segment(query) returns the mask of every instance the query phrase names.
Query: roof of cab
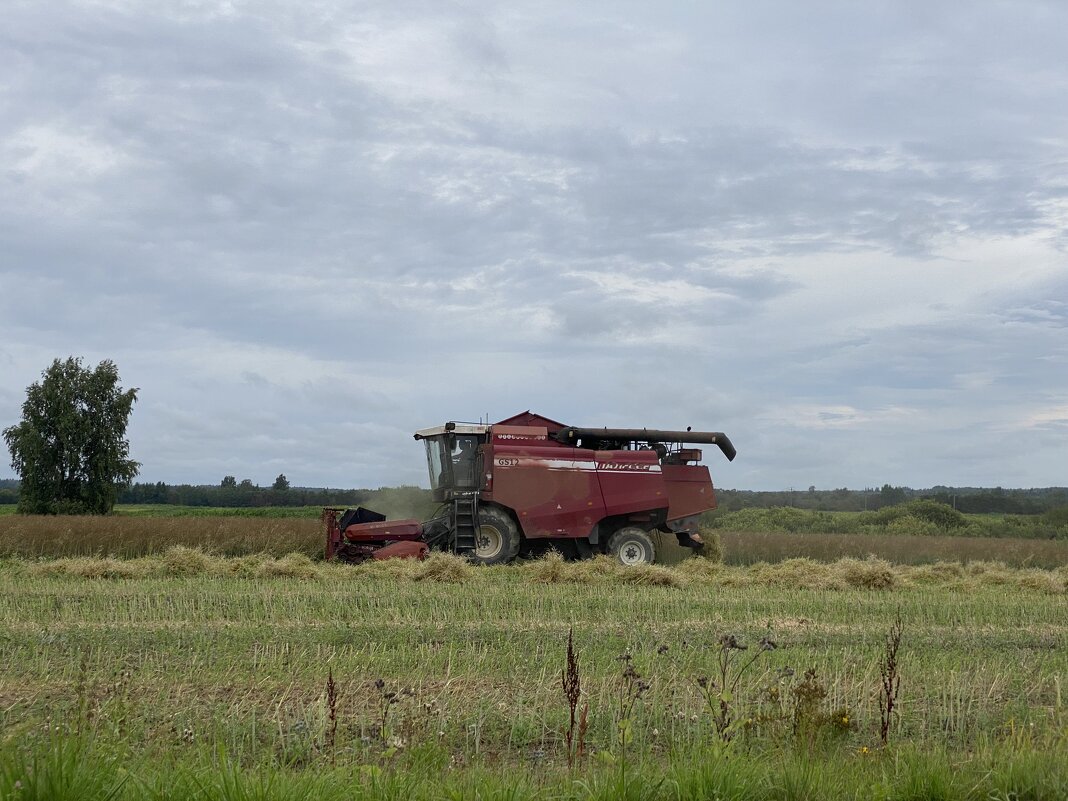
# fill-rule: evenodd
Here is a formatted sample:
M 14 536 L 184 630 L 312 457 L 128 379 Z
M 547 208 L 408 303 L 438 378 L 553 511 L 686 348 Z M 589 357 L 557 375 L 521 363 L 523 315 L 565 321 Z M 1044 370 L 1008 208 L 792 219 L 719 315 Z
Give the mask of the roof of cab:
M 489 430 L 490 425 L 452 422 L 440 426 L 419 430 L 414 434 L 414 438 L 418 440 L 442 435 L 446 433 L 477 435 L 484 434 Z

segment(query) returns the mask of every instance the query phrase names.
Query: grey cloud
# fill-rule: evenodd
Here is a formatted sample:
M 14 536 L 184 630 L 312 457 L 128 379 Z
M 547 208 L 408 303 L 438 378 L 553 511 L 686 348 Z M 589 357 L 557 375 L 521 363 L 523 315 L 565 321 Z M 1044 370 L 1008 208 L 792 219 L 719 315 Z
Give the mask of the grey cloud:
M 1004 314 L 1005 322 L 1027 325 L 1047 326 L 1054 328 L 1068 328 L 1068 303 L 1057 300 L 1042 300 L 1027 306 L 1009 309 Z

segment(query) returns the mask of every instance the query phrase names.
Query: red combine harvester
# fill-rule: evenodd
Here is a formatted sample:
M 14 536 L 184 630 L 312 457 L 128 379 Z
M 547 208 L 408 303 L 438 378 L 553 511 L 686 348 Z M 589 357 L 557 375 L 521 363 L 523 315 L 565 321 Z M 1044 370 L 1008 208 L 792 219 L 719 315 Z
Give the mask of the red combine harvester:
M 425 444 L 433 499 L 443 504 L 441 515 L 425 522 L 414 520 L 386 521 L 383 515 L 364 509 L 325 509 L 328 559 L 357 562 L 372 558 L 423 557 L 429 548 L 451 551 L 487 565 L 511 562 L 522 550 L 531 551 L 550 545 L 569 556 L 582 557 L 605 552 L 627 565 L 653 562 L 657 556 L 652 531 L 674 535 L 681 545 L 697 549 L 704 545 L 695 531 L 700 513 L 717 507 L 708 467 L 699 464 L 703 452 L 685 445 L 713 444 L 731 461 L 737 453 L 724 433 L 635 429 L 581 428 L 562 424 L 527 411 L 491 425 L 454 422 L 414 433 Z

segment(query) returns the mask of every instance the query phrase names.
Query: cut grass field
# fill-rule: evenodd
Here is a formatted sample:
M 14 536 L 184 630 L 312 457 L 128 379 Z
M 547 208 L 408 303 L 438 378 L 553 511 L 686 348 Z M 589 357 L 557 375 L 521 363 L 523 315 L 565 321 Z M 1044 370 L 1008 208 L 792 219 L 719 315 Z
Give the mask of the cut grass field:
M 624 798 L 647 799 L 724 798 L 1061 799 L 1068 788 L 1068 733 L 1063 691 L 1068 675 L 1068 571 L 1012 570 L 998 565 L 903 567 L 873 561 L 824 564 L 802 560 L 737 568 L 694 559 L 681 567 L 623 571 L 604 560 L 571 564 L 552 558 L 509 568 L 477 569 L 451 557 L 350 567 L 312 562 L 304 556 L 223 558 L 181 548 L 143 559 L 4 560 L 0 569 L 0 798 Z M 728 701 L 738 722 L 729 743 L 714 735 L 715 704 L 706 703 L 700 680 L 715 676 L 722 634 L 733 634 L 757 658 Z M 568 770 L 563 735 L 569 715 L 559 679 L 571 626 L 588 713 L 587 754 Z M 880 668 L 887 631 L 899 615 L 904 627 L 900 663 L 901 689 L 886 748 L 880 740 Z M 628 665 L 648 684 L 621 722 L 620 697 L 638 687 Z M 774 650 L 757 650 L 764 636 L 778 644 Z

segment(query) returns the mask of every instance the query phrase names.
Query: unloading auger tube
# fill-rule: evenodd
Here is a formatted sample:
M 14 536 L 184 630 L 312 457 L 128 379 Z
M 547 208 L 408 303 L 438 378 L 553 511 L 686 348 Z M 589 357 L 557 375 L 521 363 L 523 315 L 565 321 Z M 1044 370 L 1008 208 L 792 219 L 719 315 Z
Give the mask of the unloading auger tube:
M 729 461 L 733 461 L 736 455 L 736 450 L 727 436 L 721 432 L 678 431 L 666 430 L 589 428 L 565 427 L 552 435 L 553 439 L 564 444 L 572 445 L 579 440 L 595 440 L 625 442 L 669 443 L 692 444 L 712 444 L 717 446 Z

